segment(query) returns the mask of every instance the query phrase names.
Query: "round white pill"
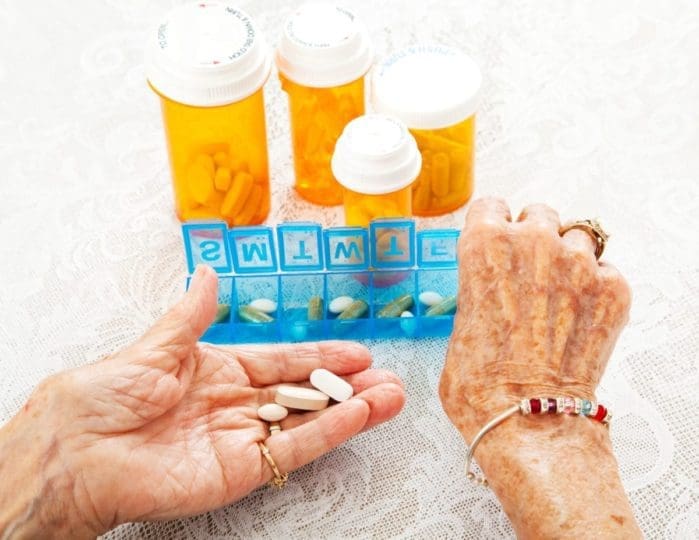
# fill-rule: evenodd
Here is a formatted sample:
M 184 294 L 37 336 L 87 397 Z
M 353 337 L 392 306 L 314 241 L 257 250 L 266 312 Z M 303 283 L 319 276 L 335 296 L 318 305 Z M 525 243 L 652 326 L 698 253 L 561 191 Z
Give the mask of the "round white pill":
M 271 422 L 277 422 L 285 418 L 288 414 L 288 410 L 284 407 L 278 404 L 274 403 L 268 403 L 258 408 L 257 413 L 259 418 L 266 421 Z
M 259 298 L 250 302 L 249 306 L 255 309 L 264 313 L 270 314 L 276 312 L 277 306 L 276 302 L 266 298 Z
M 350 398 L 353 394 L 353 390 L 352 386 L 341 378 L 326 369 L 319 368 L 314 370 L 310 376 L 310 381 L 313 386 L 336 401 L 341 402 Z
M 400 327 L 407 336 L 412 336 L 415 334 L 417 326 L 417 322 L 414 318 L 413 313 L 409 311 L 402 311 L 401 316 Z
M 328 395 L 316 390 L 303 387 L 286 385 L 278 387 L 275 397 L 275 402 L 280 405 L 290 408 L 310 411 L 321 410 L 327 407 L 329 399 Z
M 347 296 L 340 296 L 333 299 L 330 303 L 328 307 L 329 311 L 334 314 L 339 314 L 346 310 L 354 301 L 353 297 Z
M 435 305 L 441 302 L 443 298 L 440 294 L 434 291 L 424 291 L 418 295 L 419 300 L 422 304 L 430 307 Z

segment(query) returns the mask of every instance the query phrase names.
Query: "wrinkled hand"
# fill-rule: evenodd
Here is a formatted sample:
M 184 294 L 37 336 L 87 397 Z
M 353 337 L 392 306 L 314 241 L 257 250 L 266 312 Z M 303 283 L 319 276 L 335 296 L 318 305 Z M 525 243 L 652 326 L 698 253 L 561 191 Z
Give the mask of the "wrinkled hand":
M 368 369 L 372 360 L 366 347 L 345 341 L 285 346 L 214 347 L 196 342 L 215 317 L 217 280 L 212 270 L 200 266 L 184 299 L 133 345 L 97 363 L 54 376 L 41 384 L 21 413 L 2 429 L 6 452 L 21 452 L 20 438 L 27 448 L 42 449 L 38 475 L 46 480 L 36 498 L 53 499 L 54 510 L 37 509 L 44 522 L 69 518 L 81 521 L 63 529 L 97 534 L 125 521 L 164 519 L 203 512 L 235 501 L 271 479 L 272 473 L 256 442 L 264 441 L 282 472 L 292 471 L 336 447 L 348 438 L 396 415 L 405 402 L 400 379 L 388 371 Z M 256 417 L 256 407 L 273 400 L 277 384 L 307 381 L 312 370 L 321 366 L 345 377 L 354 387 L 355 397 L 320 412 L 290 415 L 282 423 L 282 431 L 270 438 L 267 424 Z
M 524 209 L 516 222 L 512 222 L 507 204 L 501 199 L 482 199 L 474 202 L 468 213 L 458 246 L 459 268 L 458 310 L 440 385 L 440 394 L 445 411 L 469 442 L 481 426 L 495 415 L 524 397 L 569 395 L 591 399 L 620 332 L 627 320 L 630 303 L 630 289 L 615 267 L 595 261 L 593 241 L 584 231 L 572 230 L 559 237 L 560 220 L 556 211 L 544 205 L 532 205 Z

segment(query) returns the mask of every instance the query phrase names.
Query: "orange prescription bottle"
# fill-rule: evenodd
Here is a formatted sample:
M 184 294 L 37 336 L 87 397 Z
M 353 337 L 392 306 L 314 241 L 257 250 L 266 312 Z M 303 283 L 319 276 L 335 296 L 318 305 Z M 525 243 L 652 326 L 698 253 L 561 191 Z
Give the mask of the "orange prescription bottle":
M 404 122 L 415 138 L 422 155 L 422 170 L 412 189 L 413 214 L 420 216 L 433 216 L 448 213 L 464 205 L 472 195 L 474 187 L 475 117 L 481 86 L 481 73 L 475 62 L 458 50 L 438 45 L 420 45 L 407 48 L 393 55 L 376 67 L 372 74 L 372 86 L 371 101 L 376 112 L 390 115 Z
M 203 218 L 221 218 L 231 226 L 258 224 L 265 220 L 270 208 L 270 192 L 263 92 L 262 88 L 269 75 L 272 59 L 263 39 L 247 14 L 226 2 L 209 1 L 183 5 L 171 11 L 149 37 L 146 52 L 146 71 L 149 84 L 160 99 L 174 191 L 176 213 L 181 221 Z
M 333 175 L 342 187 L 346 225 L 354 226 L 367 226 L 372 219 L 411 216 L 411 186 L 420 171 L 421 159 L 415 140 L 401 122 L 384 115 L 371 114 L 362 116 L 352 121 L 346 126 L 337 142 L 331 163 Z
M 295 177 L 295 188 L 302 198 L 314 203 L 328 206 L 342 204 L 342 191 L 332 176 L 330 161 L 337 139 L 348 122 L 364 113 L 365 107 L 364 77 L 371 65 L 373 55 L 366 29 L 349 10 L 329 4 L 310 3 L 301 6 L 287 20 L 275 56 L 282 88 L 288 94 Z

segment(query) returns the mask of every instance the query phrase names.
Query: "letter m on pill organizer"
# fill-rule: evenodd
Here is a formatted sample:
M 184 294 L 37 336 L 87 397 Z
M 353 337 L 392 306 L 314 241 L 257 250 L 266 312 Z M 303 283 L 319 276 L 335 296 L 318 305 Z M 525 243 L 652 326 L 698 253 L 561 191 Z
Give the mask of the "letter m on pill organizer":
M 188 270 L 191 275 L 198 264 L 207 264 L 220 274 L 265 274 L 283 272 L 341 271 L 406 268 L 452 268 L 456 266 L 456 245 L 459 233 L 456 229 L 429 229 L 416 232 L 414 221 L 409 219 L 381 219 L 372 222 L 369 227 L 336 227 L 324 228 L 315 222 L 293 222 L 278 224 L 276 228 L 262 226 L 229 228 L 223 221 L 206 221 L 186 222 L 182 227 Z

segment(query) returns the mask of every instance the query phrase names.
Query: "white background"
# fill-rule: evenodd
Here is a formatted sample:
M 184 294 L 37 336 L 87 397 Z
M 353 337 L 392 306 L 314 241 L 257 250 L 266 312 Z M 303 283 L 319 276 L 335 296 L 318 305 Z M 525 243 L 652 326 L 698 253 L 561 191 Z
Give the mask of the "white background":
M 516 213 L 527 202 L 543 201 L 559 209 L 564 219 L 601 216 L 612 236 L 606 258 L 621 268 L 635 291 L 632 318 L 617 347 L 599 394 L 615 412 L 612 435 L 625 485 L 643 530 L 649 538 L 699 538 L 698 378 L 699 319 L 699 5 L 696 1 L 526 1 L 519 2 L 457 1 L 384 2 L 354 1 L 351 5 L 368 26 L 379 57 L 416 42 L 435 41 L 459 47 L 476 59 L 485 75 L 484 99 L 478 117 L 477 194 L 505 195 Z M 0 8 L 0 422 L 16 412 L 39 379 L 57 371 L 90 362 L 134 339 L 182 293 L 185 267 L 179 229 L 172 210 L 172 198 L 158 104 L 144 82 L 142 50 L 147 27 L 177 2 L 136 0 L 25 1 L 6 0 Z M 437 339 L 418 342 L 371 342 L 376 365 L 396 370 L 405 379 L 408 399 L 404 412 L 394 421 L 356 439 L 293 475 L 283 492 L 261 489 L 233 506 L 179 522 L 120 526 L 111 538 L 262 537 L 499 538 L 513 533 L 492 493 L 469 485 L 462 476 L 464 445 L 442 412 L 435 391 L 447 340 Z M 267 86 L 269 146 L 274 193 L 270 222 L 312 218 L 331 226 L 342 221 L 339 209 L 323 210 L 298 200 L 293 191 L 286 104 L 274 72 Z M 276 42 L 283 21 L 297 2 L 239 2 L 272 44 Z M 459 226 L 463 211 L 420 223 L 425 226 Z

